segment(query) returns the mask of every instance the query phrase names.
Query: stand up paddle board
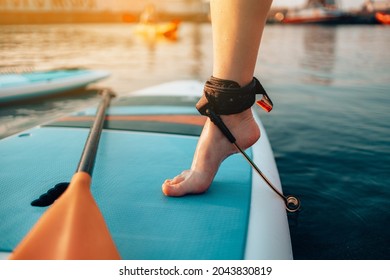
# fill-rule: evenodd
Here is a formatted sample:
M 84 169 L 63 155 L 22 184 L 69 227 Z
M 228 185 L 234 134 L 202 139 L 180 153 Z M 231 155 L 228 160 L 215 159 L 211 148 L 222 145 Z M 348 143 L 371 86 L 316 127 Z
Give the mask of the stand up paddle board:
M 22 73 L 0 74 L 0 103 L 15 101 L 57 94 L 76 89 L 82 88 L 93 82 L 96 82 L 109 76 L 109 72 L 100 70 L 93 70 L 73 68 L 74 69 L 61 69 L 46 71 L 39 71 Z
M 137 91 L 114 100 L 108 110 L 97 154 L 92 182 L 92 193 L 106 222 L 108 229 L 122 259 L 151 260 L 192 260 L 289 259 L 293 257 L 286 211 L 283 202 L 252 169 L 240 154 L 232 155 L 223 162 L 209 190 L 201 195 L 190 195 L 183 197 L 166 197 L 160 189 L 165 178 L 171 178 L 191 166 L 193 154 L 206 117 L 200 115 L 194 107 L 203 90 L 203 84 L 197 81 L 177 81 Z M 97 108 L 90 108 L 47 124 L 27 130 L 16 135 L 0 140 L 0 247 L 0 257 L 7 258 L 47 209 L 47 207 L 34 207 L 31 203 L 58 183 L 69 181 L 76 167 Z M 260 140 L 246 152 L 278 189 L 282 191 L 278 172 L 268 138 L 260 119 L 255 117 L 262 131 Z

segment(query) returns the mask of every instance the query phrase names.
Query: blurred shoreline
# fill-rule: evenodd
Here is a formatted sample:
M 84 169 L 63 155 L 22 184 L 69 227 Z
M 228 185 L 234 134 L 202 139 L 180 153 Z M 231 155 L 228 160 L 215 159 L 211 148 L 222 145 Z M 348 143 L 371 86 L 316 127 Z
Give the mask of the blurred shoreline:
M 138 22 L 140 13 L 108 11 L 95 11 L 91 12 L 85 11 L 13 11 L 0 11 L 0 24 L 46 24 L 69 23 L 133 23 Z M 196 14 L 192 13 L 159 13 L 159 20 L 164 21 L 174 20 L 178 19 L 182 21 L 197 22 L 205 22 L 209 21 L 208 13 L 200 13 Z
M 139 21 L 139 13 L 133 12 L 105 11 L 94 11 L 90 12 L 86 11 L 0 11 L 0 25 L 35 24 L 56 24 L 79 23 L 135 23 Z M 357 10 L 359 11 L 343 11 L 337 22 L 331 22 L 334 24 L 380 24 L 375 15 L 377 11 Z M 159 15 L 159 21 L 166 21 L 179 20 L 182 22 L 200 22 L 198 23 L 210 22 L 210 17 L 208 12 L 198 13 L 179 13 L 161 12 Z M 272 24 L 286 24 L 279 19 L 280 17 L 284 18 L 290 9 L 285 8 L 272 8 L 267 19 L 267 23 Z

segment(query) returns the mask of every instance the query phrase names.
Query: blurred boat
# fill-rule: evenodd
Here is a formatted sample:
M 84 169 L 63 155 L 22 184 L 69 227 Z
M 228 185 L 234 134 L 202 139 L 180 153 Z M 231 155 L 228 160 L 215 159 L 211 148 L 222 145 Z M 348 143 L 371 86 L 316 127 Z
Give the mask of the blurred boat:
M 343 22 L 344 18 L 344 13 L 339 9 L 337 7 L 334 1 L 320 1 L 312 0 L 307 3 L 304 7 L 300 8 L 290 9 L 284 14 L 278 14 L 278 18 L 281 23 L 288 24 L 335 24 Z
M 287 24 L 334 24 L 342 22 L 343 18 L 343 13 L 338 10 L 328 9 L 324 7 L 308 7 L 308 8 L 289 10 L 286 14 L 282 19 L 281 22 Z
M 375 12 L 375 17 L 378 22 L 382 24 L 390 25 L 390 15 L 389 13 L 377 12 L 376 14 Z

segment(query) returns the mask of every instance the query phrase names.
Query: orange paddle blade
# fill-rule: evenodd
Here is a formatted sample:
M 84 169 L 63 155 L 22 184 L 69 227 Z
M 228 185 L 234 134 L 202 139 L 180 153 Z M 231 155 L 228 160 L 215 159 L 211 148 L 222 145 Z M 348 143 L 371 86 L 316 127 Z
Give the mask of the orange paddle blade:
M 90 191 L 91 177 L 88 173 L 82 172 L 74 173 L 74 175 L 68 188 L 65 192 L 42 216 L 13 252 L 9 259 L 73 259 L 77 260 L 84 259 L 120 259 L 120 256 L 115 246 L 103 217 Z

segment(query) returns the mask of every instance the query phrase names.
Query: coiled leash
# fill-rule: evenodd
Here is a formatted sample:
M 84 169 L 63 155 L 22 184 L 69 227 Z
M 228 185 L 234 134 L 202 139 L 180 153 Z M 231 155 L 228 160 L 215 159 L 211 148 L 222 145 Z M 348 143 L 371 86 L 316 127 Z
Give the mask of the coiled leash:
M 300 200 L 292 195 L 284 196 L 261 171 L 253 161 L 236 142 L 236 139 L 228 128 L 224 123 L 220 115 L 227 115 L 240 113 L 249 108 L 255 103 L 268 113 L 273 109 L 273 103 L 262 86 L 258 79 L 254 77 L 248 85 L 242 87 L 235 81 L 219 79 L 212 76 L 206 83 L 204 87 L 204 93 L 203 95 L 196 105 L 196 107 L 201 114 L 207 116 L 221 131 L 226 137 L 238 150 L 275 193 L 284 201 L 287 211 L 292 212 L 296 212 L 300 207 Z M 256 94 L 260 94 L 263 96 L 261 100 L 256 101 Z

